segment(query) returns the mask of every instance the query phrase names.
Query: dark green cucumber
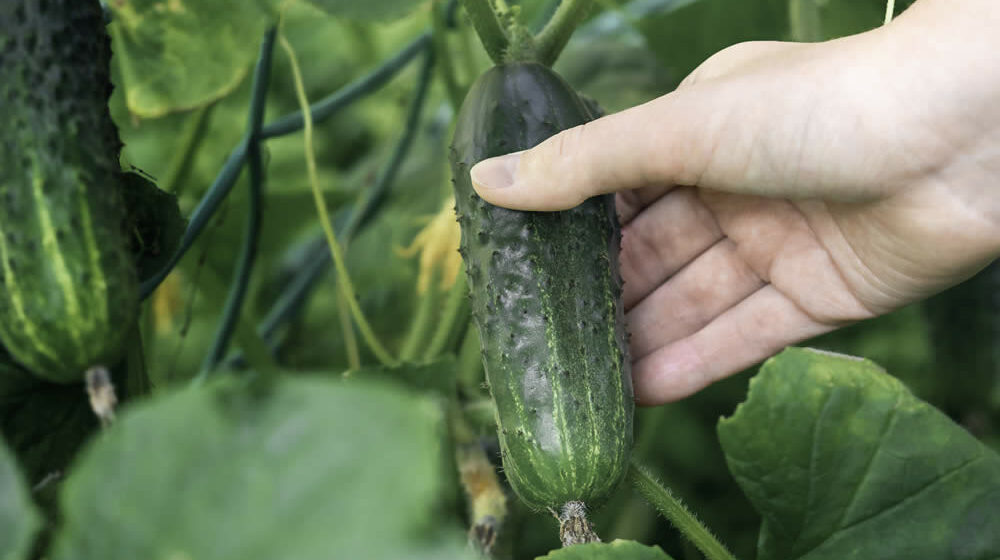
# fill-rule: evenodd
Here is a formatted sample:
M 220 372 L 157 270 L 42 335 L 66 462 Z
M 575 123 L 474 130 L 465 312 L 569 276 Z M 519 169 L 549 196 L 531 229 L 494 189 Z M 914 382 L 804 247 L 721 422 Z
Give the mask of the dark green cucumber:
M 109 366 L 121 356 L 124 339 L 131 328 L 138 306 L 135 270 L 127 251 L 119 156 L 121 144 L 107 105 L 112 86 L 109 77 L 110 45 L 98 0 L 9 0 L 0 3 L 0 339 L 13 357 L 35 374 L 56 382 L 79 381 L 87 368 L 97 365 Z
M 495 405 L 505 474 L 518 495 L 532 508 L 558 510 L 571 501 L 595 506 L 606 500 L 626 474 L 632 442 L 633 397 L 625 333 L 618 261 L 620 235 L 611 196 L 595 197 L 570 210 L 558 212 L 520 212 L 493 206 L 475 195 L 469 175 L 470 167 L 483 159 L 535 146 L 556 133 L 592 119 L 587 106 L 559 76 L 546 67 L 533 63 L 511 63 L 492 68 L 475 82 L 462 105 L 457 123 L 451 157 L 455 182 L 456 209 L 462 229 L 462 250 L 471 291 L 473 315 L 479 330 L 487 379 Z

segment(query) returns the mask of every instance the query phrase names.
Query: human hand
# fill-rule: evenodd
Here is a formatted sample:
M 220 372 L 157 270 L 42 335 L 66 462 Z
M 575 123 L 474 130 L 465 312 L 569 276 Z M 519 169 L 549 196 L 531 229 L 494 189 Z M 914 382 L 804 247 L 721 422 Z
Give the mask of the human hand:
M 646 406 L 679 399 L 765 358 L 789 344 L 898 308 L 963 280 L 1000 255 L 1000 33 L 1000 4 L 990 1 L 920 0 L 888 26 L 863 34 L 818 44 L 744 43 L 717 53 L 687 78 L 676 91 L 648 103 L 560 133 L 533 149 L 479 163 L 470 173 L 478 193 L 490 203 L 525 210 L 569 209 L 594 194 L 615 192 L 623 229 L 621 264 L 637 401 Z

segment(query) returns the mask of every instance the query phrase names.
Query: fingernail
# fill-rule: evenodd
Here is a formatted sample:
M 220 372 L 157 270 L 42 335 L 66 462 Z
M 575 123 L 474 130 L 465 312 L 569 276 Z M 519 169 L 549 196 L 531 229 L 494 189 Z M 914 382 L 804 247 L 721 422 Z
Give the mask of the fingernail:
M 508 187 L 514 184 L 520 153 L 514 153 L 485 160 L 473 166 L 470 172 L 472 181 L 476 189 L 496 189 Z

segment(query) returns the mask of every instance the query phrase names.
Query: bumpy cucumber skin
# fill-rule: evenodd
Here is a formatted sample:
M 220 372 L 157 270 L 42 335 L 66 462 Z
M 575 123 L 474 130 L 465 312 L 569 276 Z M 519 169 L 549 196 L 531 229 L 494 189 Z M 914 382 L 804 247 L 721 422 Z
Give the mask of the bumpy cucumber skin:
M 125 337 L 136 315 L 138 304 L 135 271 L 127 250 L 118 156 L 122 146 L 106 105 L 112 88 L 109 76 L 110 45 L 98 0 L 11 0 L 0 3 L 0 339 L 14 358 L 38 376 L 57 382 L 79 381 L 87 368 L 96 365 L 110 366 L 121 356 Z
M 518 495 L 532 508 L 557 510 L 568 501 L 581 501 L 593 508 L 608 498 L 626 473 L 632 442 L 633 395 L 626 342 L 618 260 L 620 236 L 612 196 L 595 197 L 573 209 L 560 212 L 520 212 L 493 206 L 475 195 L 469 175 L 470 166 L 486 158 L 532 147 L 558 132 L 591 120 L 591 113 L 571 88 L 550 69 L 532 62 L 494 66 L 475 82 L 460 109 L 451 153 L 457 211 L 462 229 L 462 251 L 471 290 L 473 314 L 480 334 L 487 380 L 496 406 L 499 437 L 505 474 Z

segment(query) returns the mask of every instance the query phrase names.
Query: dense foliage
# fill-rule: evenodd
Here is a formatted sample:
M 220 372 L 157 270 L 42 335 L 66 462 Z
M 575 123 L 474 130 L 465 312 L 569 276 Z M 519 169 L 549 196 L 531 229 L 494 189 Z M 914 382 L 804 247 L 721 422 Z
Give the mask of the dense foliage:
M 455 118 L 469 84 L 493 64 L 462 5 L 400 0 L 110 0 L 104 10 L 112 48 L 110 111 L 123 142 L 121 188 L 131 265 L 141 285 L 141 315 L 114 325 L 125 357 L 109 366 L 120 404 L 113 424 L 102 432 L 83 384 L 48 383 L 3 350 L 0 360 L 0 559 L 421 558 L 678 558 L 841 559 L 845 558 L 980 559 L 1000 557 L 1000 362 L 997 358 L 996 267 L 928 302 L 807 342 L 826 351 L 793 349 L 679 403 L 637 411 L 629 476 L 589 518 L 603 542 L 559 548 L 559 521 L 519 501 L 501 468 L 494 409 L 485 380 L 463 269 L 448 160 Z M 882 0 L 620 0 L 590 8 L 552 67 L 575 89 L 612 112 L 664 94 L 710 54 L 738 41 L 761 39 L 816 41 L 875 28 L 885 16 Z M 542 30 L 560 2 L 531 0 L 508 6 L 505 17 Z M 0 124 L 28 111 L 1 99 Z M 3 147 L 40 153 L 47 147 L 13 139 Z M 2 32 L 0 49 L 9 49 L 12 34 Z

